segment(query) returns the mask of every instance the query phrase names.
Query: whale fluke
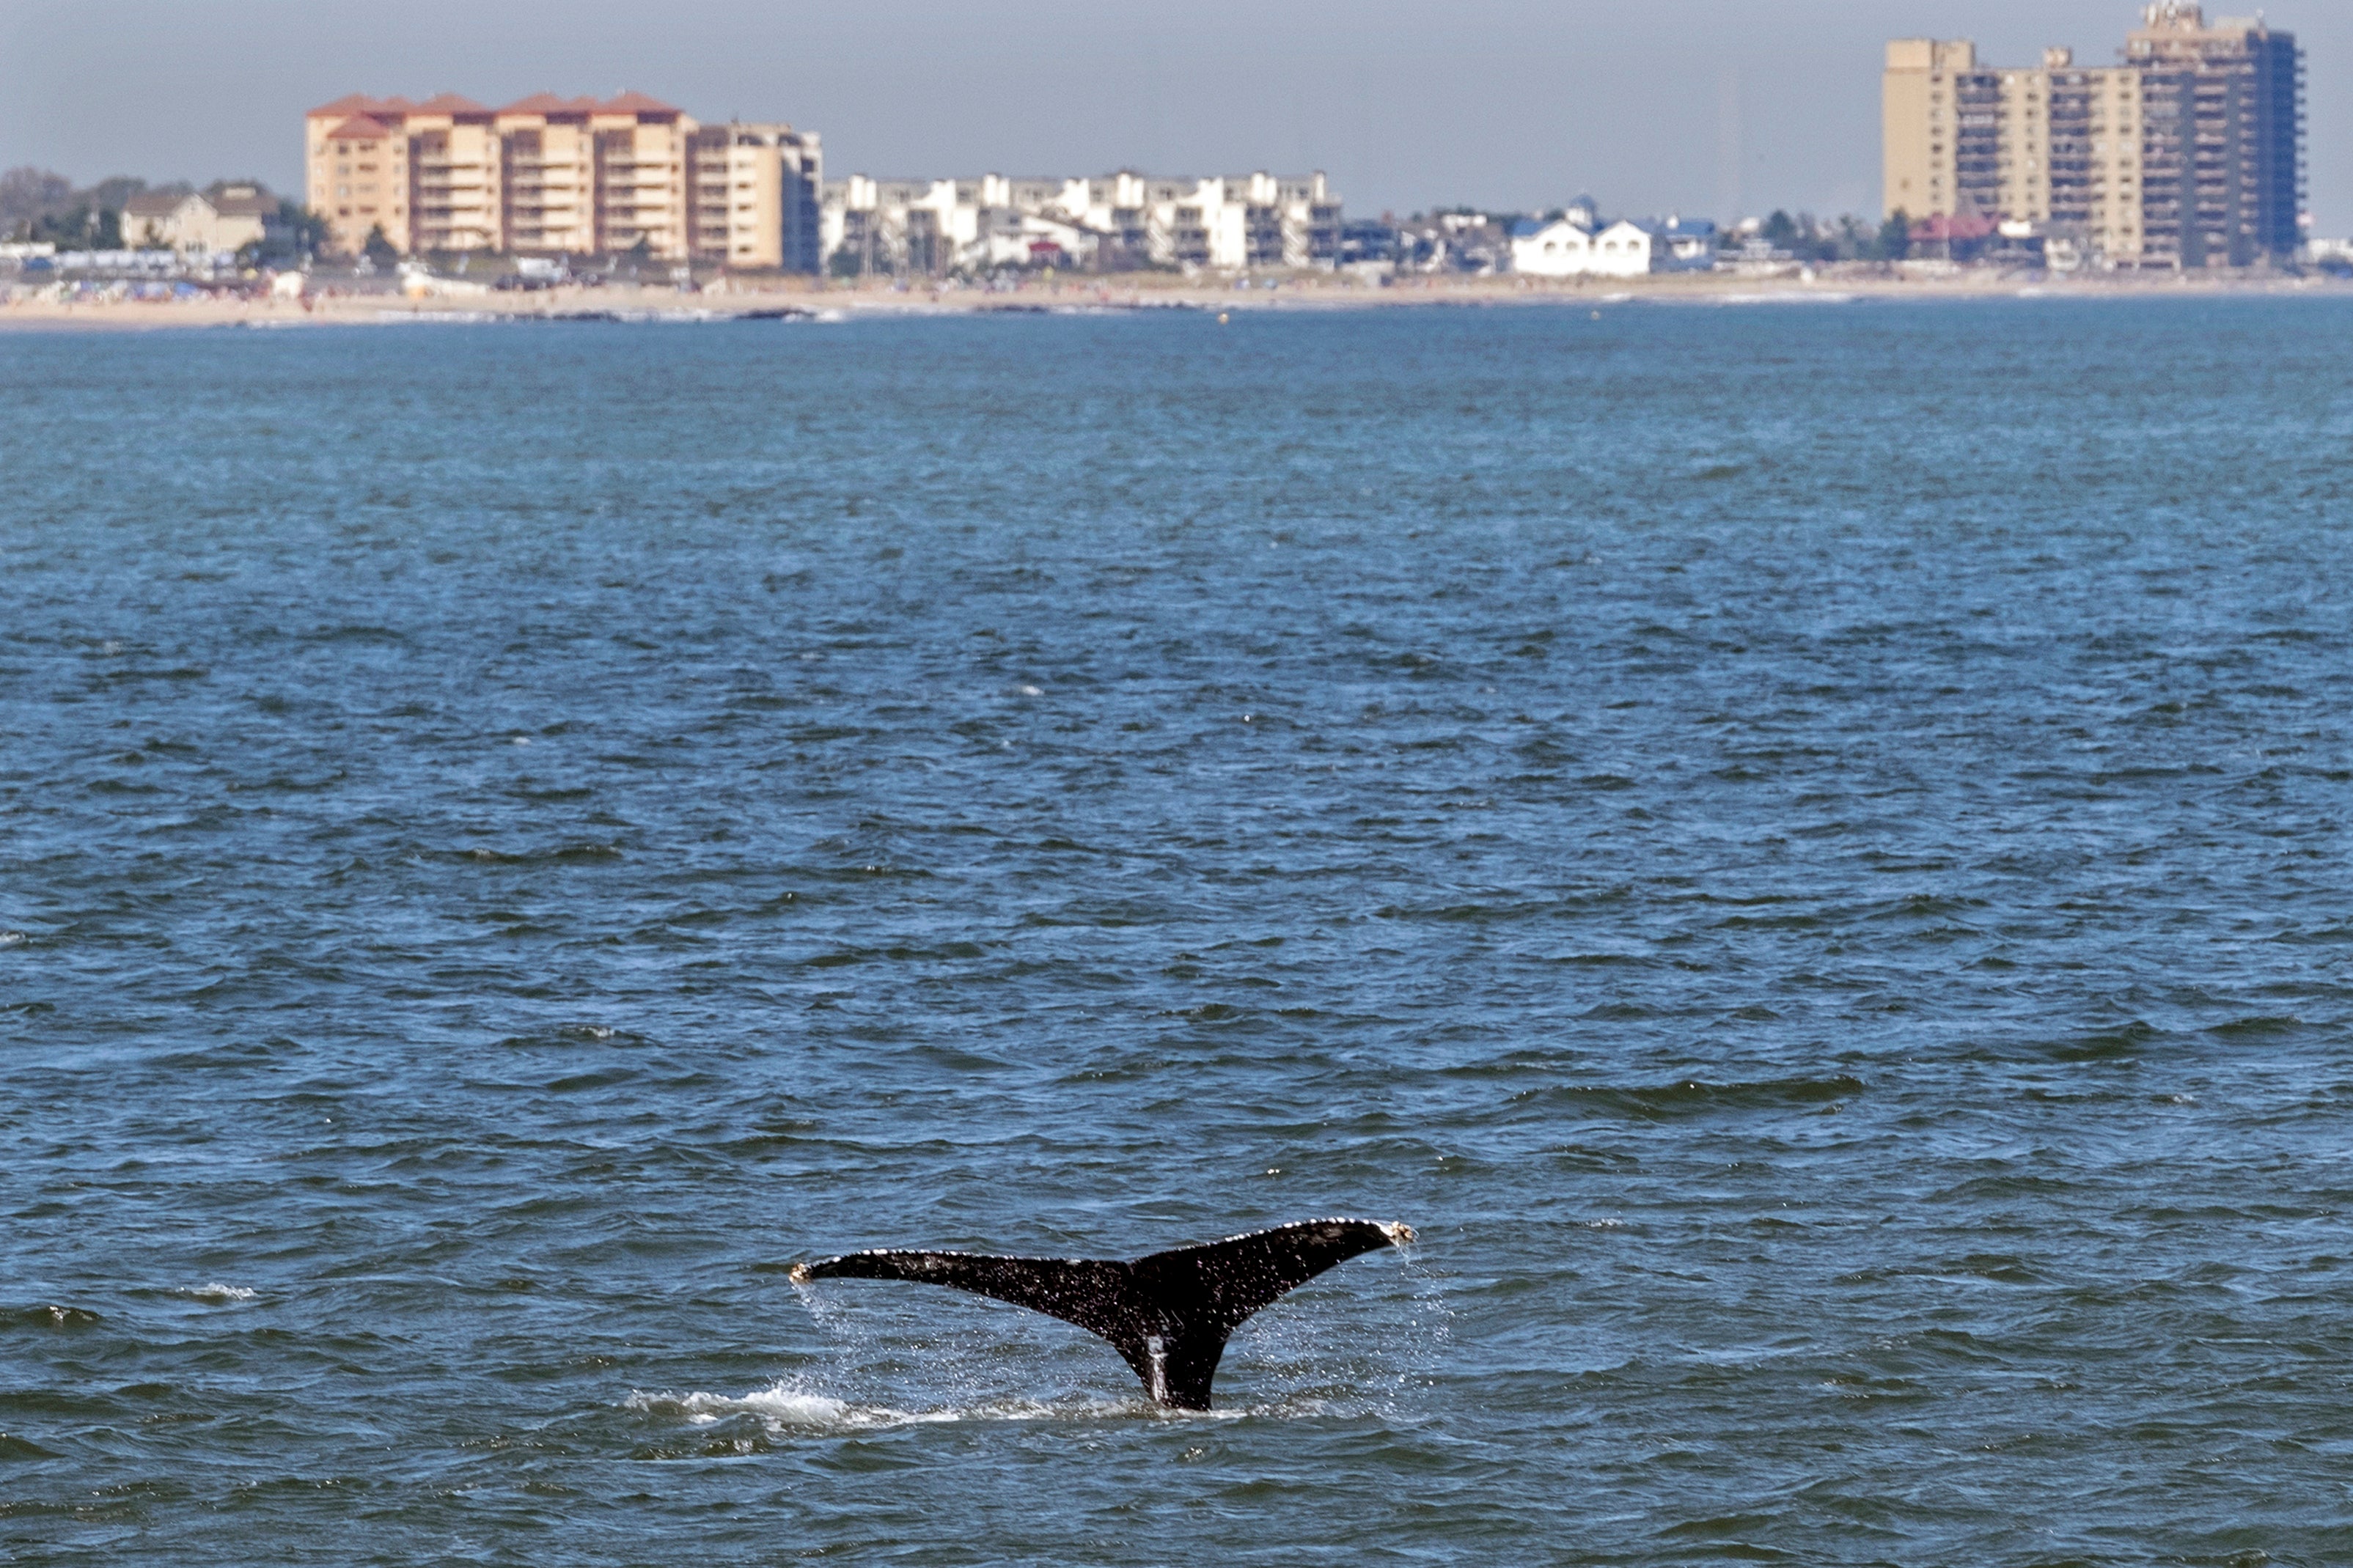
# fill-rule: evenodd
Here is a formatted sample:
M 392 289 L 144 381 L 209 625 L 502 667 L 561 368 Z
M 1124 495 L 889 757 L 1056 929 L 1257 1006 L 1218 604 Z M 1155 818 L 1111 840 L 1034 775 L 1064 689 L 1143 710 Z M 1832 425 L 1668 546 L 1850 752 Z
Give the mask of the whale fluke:
M 1228 1339 L 1242 1321 L 1301 1284 L 1347 1259 L 1388 1245 L 1403 1246 L 1415 1238 L 1409 1226 L 1347 1219 L 1303 1222 L 1146 1257 L 1133 1262 L 1000 1257 L 948 1252 L 874 1249 L 794 1266 L 789 1277 L 797 1284 L 825 1279 L 892 1279 L 945 1286 L 989 1297 L 1070 1321 L 1109 1342 L 1134 1371 L 1155 1400 L 1170 1408 L 1208 1410 L 1212 1382 Z

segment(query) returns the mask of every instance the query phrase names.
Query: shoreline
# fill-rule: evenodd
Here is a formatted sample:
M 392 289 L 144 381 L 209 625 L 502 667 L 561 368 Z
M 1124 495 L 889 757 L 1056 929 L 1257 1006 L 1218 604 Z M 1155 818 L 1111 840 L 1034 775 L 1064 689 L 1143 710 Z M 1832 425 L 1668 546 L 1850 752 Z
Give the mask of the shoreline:
M 0 331 L 132 331 L 565 321 L 683 323 L 770 320 L 833 321 L 948 315 L 1084 313 L 1176 309 L 1202 312 L 1343 310 L 1443 306 L 1482 307 L 1777 304 L 2039 299 L 2124 300 L 2231 298 L 2353 298 L 2353 282 L 2327 278 L 2051 278 L 2015 274 L 1914 279 L 1883 277 L 1747 278 L 1708 273 L 1561 281 L 1514 278 L 1407 279 L 1384 287 L 1320 276 L 1239 288 L 1159 277 L 1039 280 L 1014 291 L 792 282 L 683 292 L 671 288 L 566 287 L 522 297 L 471 294 L 410 299 L 396 293 L 324 293 L 303 302 L 273 298 L 58 301 L 19 299 L 0 303 Z

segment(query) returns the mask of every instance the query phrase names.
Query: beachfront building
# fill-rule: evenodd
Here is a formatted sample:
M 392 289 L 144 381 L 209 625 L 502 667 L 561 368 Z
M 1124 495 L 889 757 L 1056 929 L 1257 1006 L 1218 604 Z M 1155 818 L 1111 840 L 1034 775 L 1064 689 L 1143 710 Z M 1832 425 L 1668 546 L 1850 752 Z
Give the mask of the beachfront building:
M 816 209 L 822 159 L 818 136 L 781 124 L 700 124 L 680 109 L 631 91 L 607 100 L 539 94 L 496 110 L 451 93 L 417 102 L 353 95 L 311 110 L 306 118 L 306 187 L 309 205 L 326 217 L 332 248 L 356 254 L 378 233 L 399 254 L 486 252 L 548 256 L 640 254 L 673 263 L 698 261 L 748 269 L 816 270 Z
M 1600 272 L 1600 232 L 1585 225 L 1564 217 L 1547 221 L 1526 219 L 1514 225 L 1510 234 L 1512 271 L 1530 277 L 1560 278 L 1594 275 Z M 1649 271 L 1646 242 L 1641 272 Z
M 1125 171 L 1100 177 L 1006 177 L 892 180 L 858 175 L 825 184 L 820 224 L 828 266 L 839 273 L 918 276 L 1047 265 L 1100 271 L 1166 268 L 1238 271 L 1254 268 L 1332 268 L 1339 257 L 1343 206 L 1321 173 L 1292 178 L 1269 174 L 1168 178 Z
M 1599 277 L 1630 278 L 1657 272 L 1703 270 L 1715 267 L 1715 226 L 1673 218 L 1661 224 L 1639 224 L 1626 219 L 1603 226 L 1595 220 L 1589 205 L 1581 205 L 1555 219 L 1519 221 L 1511 230 L 1511 261 L 1514 273 L 1538 278 Z
M 127 198 L 121 221 L 123 243 L 132 248 L 167 249 L 184 256 L 232 255 L 247 246 L 261 242 L 278 219 L 279 200 L 255 184 L 221 184 L 203 193 L 143 193 Z
M 2302 243 L 2302 61 L 2294 35 L 2274 30 L 2260 16 L 2207 22 L 2200 5 L 2179 0 L 2148 5 L 2117 66 L 2079 66 L 2071 48 L 2050 48 L 2038 68 L 1997 68 L 1983 64 L 1968 40 L 1903 39 L 1889 43 L 1883 81 L 1884 209 L 1914 217 L 2023 223 L 2116 266 L 2147 268 L 2238 266 L 2292 258 Z
M 814 274 L 821 268 L 818 138 L 783 123 L 731 122 L 697 127 L 688 136 L 690 244 L 696 258 L 740 268 L 769 269 Z

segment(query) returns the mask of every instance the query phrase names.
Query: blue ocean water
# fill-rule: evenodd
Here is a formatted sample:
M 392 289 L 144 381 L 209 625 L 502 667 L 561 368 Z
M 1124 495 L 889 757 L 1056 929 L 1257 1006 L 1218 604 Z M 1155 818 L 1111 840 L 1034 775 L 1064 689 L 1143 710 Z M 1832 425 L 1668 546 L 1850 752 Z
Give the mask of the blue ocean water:
M 2311 1564 L 2353 1561 L 2353 303 L 2234 300 L 2101 303 L 1121 315 L 662 327 L 579 324 L 0 338 L 0 1547 L 22 1563 L 1298 1563 Z M 1420 1243 L 1325 1275 L 1237 1338 L 1210 1416 L 1161 1414 L 1100 1342 L 1008 1307 L 905 1286 L 788 1283 L 792 1259 L 871 1245 L 1124 1257 L 1325 1213 L 1410 1221 Z

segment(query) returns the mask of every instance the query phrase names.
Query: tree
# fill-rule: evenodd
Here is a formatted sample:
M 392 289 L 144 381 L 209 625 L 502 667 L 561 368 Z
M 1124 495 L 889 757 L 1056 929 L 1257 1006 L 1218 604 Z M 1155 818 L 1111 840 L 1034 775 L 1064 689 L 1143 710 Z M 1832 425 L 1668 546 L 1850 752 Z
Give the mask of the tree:
M 1794 250 L 1802 237 L 1799 226 L 1786 210 L 1776 209 L 1765 222 L 1760 232 L 1760 237 L 1778 249 Z
M 78 194 L 96 209 L 123 210 L 131 197 L 152 191 L 179 195 L 189 194 L 194 188 L 185 182 L 175 182 L 161 186 L 152 186 L 144 180 L 133 176 L 117 175 L 103 179 Z
M 71 181 L 53 172 L 24 165 L 0 173 L 0 238 L 14 239 L 29 233 L 34 223 L 65 209 L 74 197 Z
M 1891 214 L 1880 228 L 1877 238 L 1878 259 L 1891 262 L 1907 259 L 1911 250 L 1911 218 L 1902 208 Z
M 288 248 L 297 258 L 327 250 L 331 237 L 328 221 L 323 215 L 290 199 L 280 199 L 278 221 Z
M 392 245 L 381 223 L 373 226 L 364 243 L 364 255 L 373 266 L 383 268 L 394 265 L 397 258 L 397 253 Z
M 52 244 L 61 250 L 94 249 L 100 219 L 86 204 L 79 204 L 67 211 L 44 215 L 35 219 L 26 231 L 31 240 Z
M 325 217 L 290 199 L 280 199 L 276 216 L 266 224 L 263 237 L 239 249 L 237 259 L 240 268 L 275 267 L 281 269 L 301 265 L 313 256 L 329 248 L 329 229 Z

